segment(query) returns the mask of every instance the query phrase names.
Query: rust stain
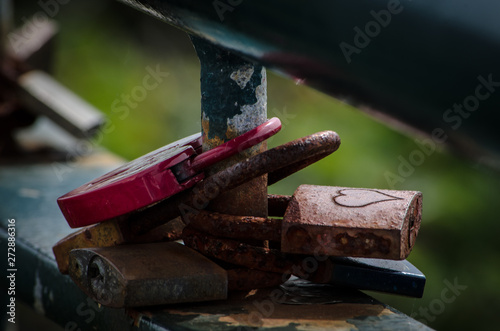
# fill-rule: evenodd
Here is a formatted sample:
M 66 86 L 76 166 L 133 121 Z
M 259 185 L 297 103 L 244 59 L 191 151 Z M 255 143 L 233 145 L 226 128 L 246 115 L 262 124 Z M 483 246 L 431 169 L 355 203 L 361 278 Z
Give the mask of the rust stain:
M 67 274 L 69 269 L 69 252 L 73 249 L 95 247 L 108 247 L 117 245 L 123 243 L 124 239 L 120 227 L 116 221 L 108 221 L 86 227 L 71 234 L 60 240 L 53 248 L 53 252 L 57 262 L 59 269 L 62 274 Z
M 261 306 L 254 302 L 244 306 L 246 313 L 238 313 L 220 317 L 219 321 L 228 323 L 235 326 L 264 327 L 262 328 L 286 327 L 292 324 L 297 326 L 301 330 L 322 330 L 327 329 L 352 330 L 357 327 L 346 320 L 364 316 L 381 316 L 395 314 L 387 309 L 379 305 L 355 304 L 341 303 L 333 305 L 287 305 L 275 303 L 269 303 L 267 310 L 263 310 Z M 259 300 L 258 303 L 263 304 Z
M 132 309 L 126 309 L 125 311 L 126 315 L 127 315 L 133 320 L 133 324 L 135 327 L 139 327 L 143 316 L 150 318 L 154 317 L 152 313 L 148 311 L 144 311 L 140 312 L 136 310 Z
M 218 259 L 229 263 L 234 264 L 248 268 L 269 272 L 280 273 L 289 273 L 293 265 L 296 264 L 298 257 L 281 253 L 279 250 L 255 246 L 235 240 L 218 238 L 205 233 L 200 232 L 188 226 L 184 229 L 183 235 L 184 241 L 186 245 L 198 251 L 204 255 Z
M 238 131 L 234 125 L 228 125 L 227 128 L 225 135 L 227 140 L 230 140 L 238 136 Z
M 281 229 L 282 223 L 280 219 L 249 216 L 237 216 L 206 211 L 201 211 L 190 218 L 190 225 L 198 230 L 212 235 L 218 237 L 246 240 L 269 240 L 279 242 L 281 237 Z
M 210 124 L 209 120 L 203 117 L 202 122 L 201 120 L 203 137 L 202 136 L 203 142 L 203 151 L 209 150 L 214 148 L 224 143 L 226 140 L 217 136 L 211 139 L 208 138 L 208 134 L 210 126 Z

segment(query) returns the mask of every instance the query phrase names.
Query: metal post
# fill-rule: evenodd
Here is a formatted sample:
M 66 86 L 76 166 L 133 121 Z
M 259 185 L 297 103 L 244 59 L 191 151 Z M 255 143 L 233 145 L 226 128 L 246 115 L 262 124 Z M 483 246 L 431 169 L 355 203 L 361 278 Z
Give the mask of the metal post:
M 203 146 L 203 151 L 213 148 L 225 142 L 250 130 L 266 121 L 267 117 L 267 85 L 265 68 L 245 60 L 238 56 L 197 37 L 191 37 L 201 64 L 201 98 Z M 221 195 L 210 204 L 209 209 L 223 213 L 235 215 L 249 215 L 267 217 L 267 174 L 235 189 Z M 267 144 L 264 142 L 212 167 L 207 171 L 211 174 L 267 149 Z

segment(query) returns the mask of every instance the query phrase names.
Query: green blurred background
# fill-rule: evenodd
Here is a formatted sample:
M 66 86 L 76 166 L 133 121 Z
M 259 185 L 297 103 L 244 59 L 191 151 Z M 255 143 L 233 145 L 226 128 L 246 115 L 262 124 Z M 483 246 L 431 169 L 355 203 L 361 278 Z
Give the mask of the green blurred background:
M 159 147 L 200 130 L 199 62 L 186 34 L 114 1 L 74 0 L 60 7 L 54 18 L 61 25 L 57 42 L 53 73 L 60 81 L 106 114 L 113 128 L 102 140 L 103 146 L 127 159 L 132 159 Z M 424 209 L 420 235 L 409 260 L 426 274 L 427 282 L 424 298 L 416 299 L 371 293 L 384 302 L 440 330 L 475 329 L 495 329 L 497 311 L 500 307 L 500 249 L 497 242 L 500 228 L 496 209 L 500 196 L 500 176 L 469 161 L 458 158 L 443 150 L 430 155 L 402 182 L 396 184 L 393 188 L 423 191 Z M 405 160 L 418 147 L 413 137 L 406 136 L 367 116 L 358 110 L 323 94 L 268 71 L 268 117 L 279 116 L 284 128 L 270 143 L 270 147 L 322 130 L 335 130 L 342 139 L 341 149 L 332 156 L 269 188 L 270 193 L 291 194 L 301 183 L 358 187 L 391 188 L 385 176 L 387 172 L 397 173 L 401 155 Z M 157 88 L 148 92 L 146 98 L 126 113 L 118 110 L 112 104 L 124 94 L 130 94 L 134 86 L 140 86 L 149 66 L 154 69 L 157 65 L 170 74 Z M 35 1 L 17 0 L 15 4 L 16 25 L 43 9 Z M 448 282 L 467 286 L 456 293 L 446 290 Z

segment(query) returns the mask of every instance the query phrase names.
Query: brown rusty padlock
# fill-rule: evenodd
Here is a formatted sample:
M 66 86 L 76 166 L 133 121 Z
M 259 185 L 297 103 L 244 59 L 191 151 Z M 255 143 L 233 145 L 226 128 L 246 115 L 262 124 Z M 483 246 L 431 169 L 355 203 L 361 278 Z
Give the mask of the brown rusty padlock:
M 281 239 L 281 251 L 289 253 L 378 258 L 398 260 L 405 259 L 409 254 L 414 244 L 420 227 L 422 203 L 422 193 L 414 191 L 405 191 L 353 188 L 324 186 L 302 185 L 295 192 L 284 215 Z
M 268 240 L 281 243 L 281 252 L 300 254 L 377 258 L 401 260 L 408 256 L 414 244 L 421 223 L 422 193 L 414 191 L 404 191 L 301 185 L 291 198 L 283 196 L 269 196 L 269 211 L 275 211 L 274 216 L 283 216 L 283 219 L 225 215 L 216 213 L 200 212 L 190 223 L 196 228 L 216 236 L 243 240 L 247 239 Z

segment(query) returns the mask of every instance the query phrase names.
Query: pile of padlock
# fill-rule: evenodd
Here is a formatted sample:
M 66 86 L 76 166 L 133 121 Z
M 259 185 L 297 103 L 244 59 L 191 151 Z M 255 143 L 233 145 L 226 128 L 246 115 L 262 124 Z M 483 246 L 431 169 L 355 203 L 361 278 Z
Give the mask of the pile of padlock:
M 229 290 L 246 290 L 279 285 L 292 276 L 316 282 L 421 297 L 426 278 L 407 261 L 389 261 L 405 259 L 414 245 L 421 219 L 422 195 L 418 192 L 301 185 L 292 196 L 268 195 L 269 217 L 237 216 L 208 211 L 209 202 L 219 195 L 264 174 L 268 174 L 268 186 L 334 152 L 341 145 L 338 135 L 331 131 L 320 132 L 260 153 L 208 177 L 204 176 L 204 169 L 226 158 L 263 141 L 280 130 L 282 124 L 275 118 L 246 133 L 205 153 L 201 153 L 201 136 L 194 135 L 154 151 L 84 185 L 59 198 L 59 206 L 71 227 L 85 227 L 63 239 L 53 248 L 60 271 L 68 274 L 83 291 L 101 304 L 114 307 L 127 307 L 226 299 Z M 182 240 L 184 244 L 172 241 Z

